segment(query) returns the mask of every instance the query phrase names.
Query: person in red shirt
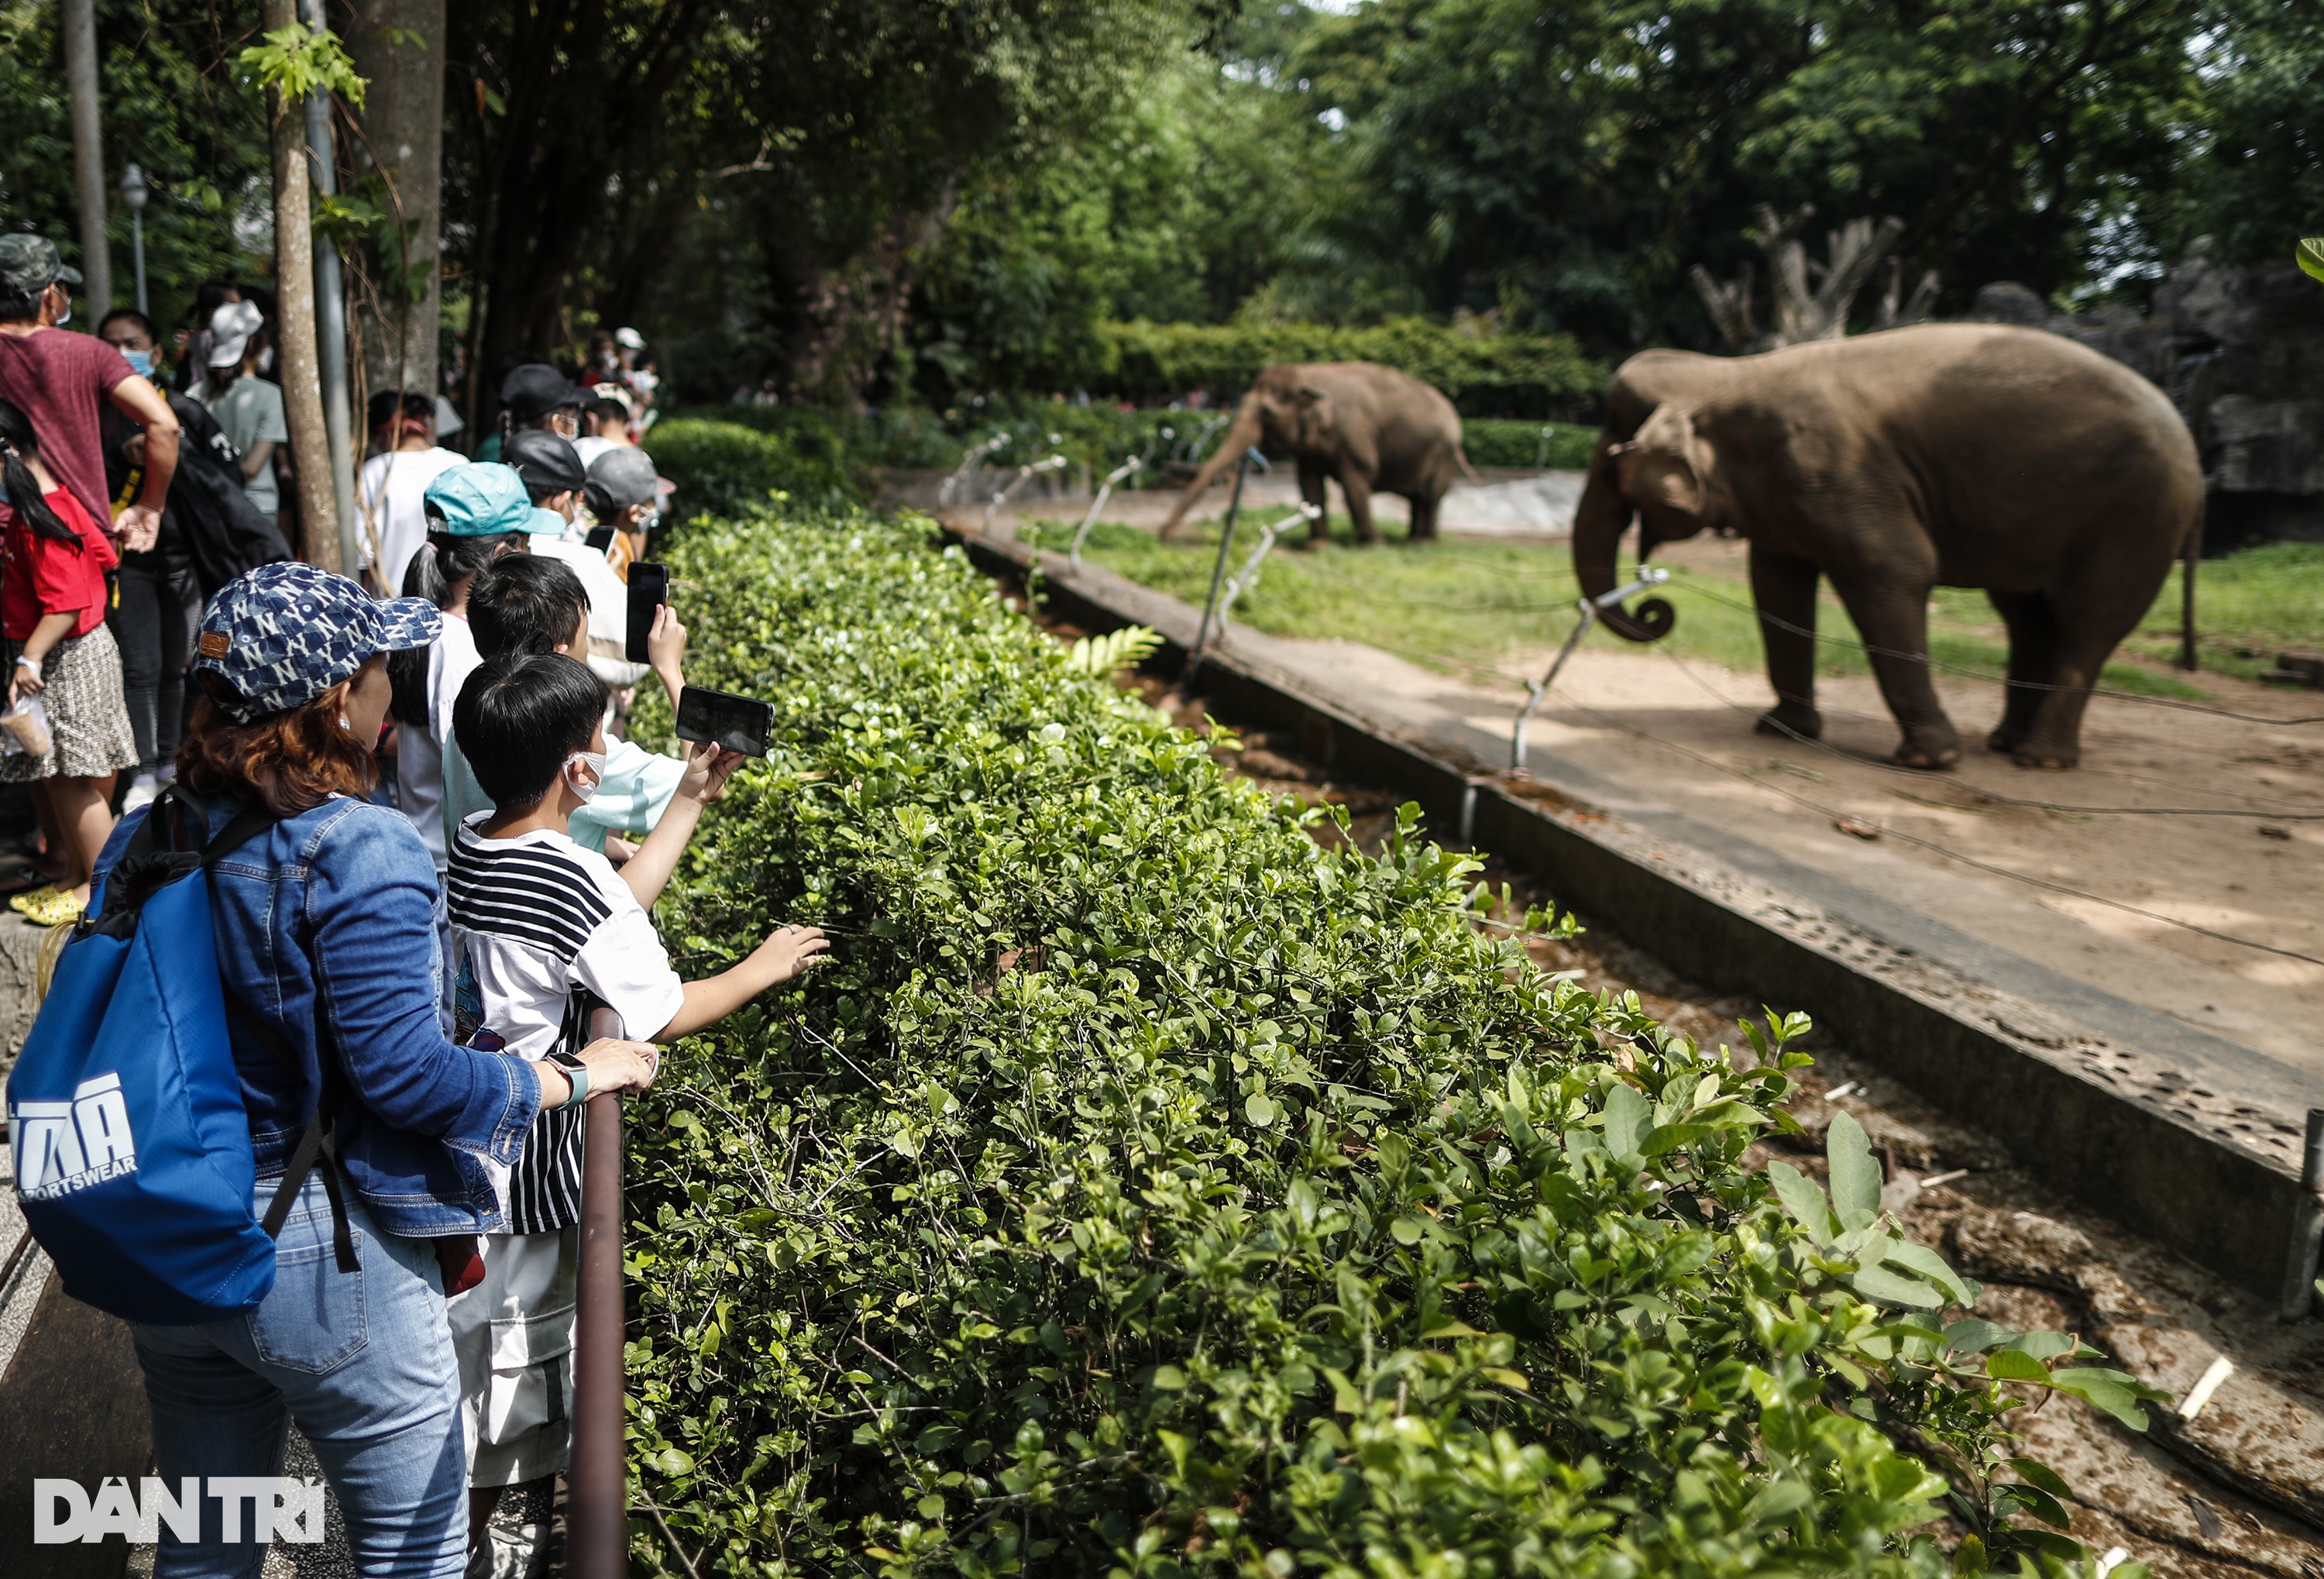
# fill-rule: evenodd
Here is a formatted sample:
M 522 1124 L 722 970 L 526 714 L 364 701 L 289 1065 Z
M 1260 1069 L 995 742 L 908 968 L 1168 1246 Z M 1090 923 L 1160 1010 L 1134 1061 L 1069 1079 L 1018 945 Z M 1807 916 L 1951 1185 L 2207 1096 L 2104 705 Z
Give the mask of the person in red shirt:
M 130 551 L 151 550 L 159 533 L 161 510 L 177 462 L 180 422 L 152 382 L 135 374 L 118 349 L 94 336 L 64 330 L 72 305 L 67 285 L 79 282 L 79 273 L 62 264 L 53 245 L 40 235 L 20 233 L 0 235 L 0 396 L 14 403 L 44 437 L 48 469 L 106 533 L 117 532 Z M 146 431 L 147 455 L 143 485 L 138 499 L 115 519 L 109 511 L 99 420 L 100 400 L 107 400 Z
M 14 663 L 6 696 L 12 710 L 27 697 L 39 697 L 47 716 L 46 738 L 10 732 L 20 750 L 0 758 L 0 780 L 30 782 L 51 858 L 63 869 L 53 884 L 11 898 L 11 906 L 44 926 L 77 919 L 88 905 L 90 874 L 114 824 L 109 805 L 115 773 L 138 761 L 124 700 L 118 651 L 106 626 L 107 569 L 118 562 L 115 551 L 96 520 L 45 460 L 32 420 L 14 402 L 0 398 L 0 478 L 8 497 L 0 511 L 0 631 Z

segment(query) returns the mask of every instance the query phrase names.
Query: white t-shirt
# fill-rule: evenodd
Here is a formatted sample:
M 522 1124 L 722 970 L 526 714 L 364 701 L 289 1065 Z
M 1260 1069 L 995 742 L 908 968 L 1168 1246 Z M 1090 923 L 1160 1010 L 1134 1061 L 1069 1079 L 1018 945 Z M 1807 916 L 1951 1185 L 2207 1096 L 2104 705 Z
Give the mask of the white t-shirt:
M 444 755 L 453 725 L 453 710 L 462 687 L 482 661 L 465 614 L 447 614 L 438 639 L 429 648 L 428 677 L 428 724 L 424 729 L 406 725 L 398 732 L 397 763 L 399 803 L 428 846 L 440 877 L 447 868 Z
M 620 1017 L 624 1036 L 641 1040 L 670 1023 L 684 1004 L 684 991 L 647 913 L 603 855 L 581 849 L 564 835 L 540 830 L 505 839 L 488 839 L 479 831 L 486 813 L 456 826 L 447 882 L 453 956 L 455 1035 L 466 1043 L 480 1028 L 497 1033 L 508 1056 L 534 1059 L 586 1044 L 584 1005 L 601 1001 Z M 578 1220 L 581 1110 L 568 1106 L 543 1115 L 527 1137 L 524 1153 L 502 1187 L 509 1233 L 549 1232 Z
M 373 566 L 372 534 L 376 533 L 380 544 L 379 585 L 387 596 L 400 596 L 406 568 L 427 537 L 423 499 L 428 486 L 444 472 L 466 461 L 465 456 L 439 447 L 420 451 L 390 453 L 373 457 L 362 467 L 358 487 L 360 512 L 359 555 L 363 565 Z
M 585 470 L 597 458 L 611 448 L 622 447 L 622 441 L 594 435 L 576 439 L 572 442 Z
M 615 688 L 638 685 L 650 670 L 649 667 L 625 659 L 628 623 L 627 586 L 604 553 L 577 538 L 544 534 L 532 537 L 529 545 L 533 553 L 560 560 L 574 568 L 589 599 L 590 668 Z

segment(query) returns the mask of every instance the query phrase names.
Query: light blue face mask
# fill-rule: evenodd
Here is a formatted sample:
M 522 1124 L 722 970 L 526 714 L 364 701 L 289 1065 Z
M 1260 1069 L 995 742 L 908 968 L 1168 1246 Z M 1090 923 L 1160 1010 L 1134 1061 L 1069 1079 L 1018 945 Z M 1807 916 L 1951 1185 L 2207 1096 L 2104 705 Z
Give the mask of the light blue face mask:
M 154 351 L 149 350 L 124 350 L 123 354 L 134 374 L 151 379 L 154 369 Z

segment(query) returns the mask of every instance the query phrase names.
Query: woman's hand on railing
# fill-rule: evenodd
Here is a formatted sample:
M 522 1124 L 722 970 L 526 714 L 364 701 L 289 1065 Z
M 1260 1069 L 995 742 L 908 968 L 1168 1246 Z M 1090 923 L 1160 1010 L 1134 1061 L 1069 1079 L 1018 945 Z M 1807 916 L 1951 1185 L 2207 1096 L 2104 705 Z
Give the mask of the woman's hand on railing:
M 650 1086 L 659 1071 L 661 1052 L 651 1044 L 613 1038 L 602 1038 L 586 1045 L 577 1055 L 586 1072 L 586 1095 Z M 532 1065 L 541 1082 L 543 1108 L 558 1107 L 570 1099 L 572 1082 L 566 1070 L 553 1062 L 539 1060 Z M 560 1085 L 565 1094 L 558 1096 Z

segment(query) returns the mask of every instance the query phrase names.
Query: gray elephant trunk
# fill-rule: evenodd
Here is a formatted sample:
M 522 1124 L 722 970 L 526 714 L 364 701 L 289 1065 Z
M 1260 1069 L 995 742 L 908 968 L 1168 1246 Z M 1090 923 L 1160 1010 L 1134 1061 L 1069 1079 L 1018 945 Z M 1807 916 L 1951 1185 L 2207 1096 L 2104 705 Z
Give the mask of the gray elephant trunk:
M 1619 542 L 1632 518 L 1633 507 L 1620 490 L 1606 438 L 1601 437 L 1576 513 L 1572 540 L 1574 569 L 1582 596 L 1596 600 L 1618 586 Z M 1660 599 L 1650 599 L 1640 605 L 1637 617 L 1617 606 L 1601 607 L 1599 620 L 1619 636 L 1633 642 L 1651 642 L 1667 633 L 1674 622 L 1670 605 Z
M 1259 392 L 1253 390 L 1243 401 L 1233 422 L 1221 440 L 1220 445 L 1184 492 L 1157 532 L 1157 537 L 1166 541 L 1174 534 L 1186 514 L 1223 470 L 1261 440 L 1262 420 Z

